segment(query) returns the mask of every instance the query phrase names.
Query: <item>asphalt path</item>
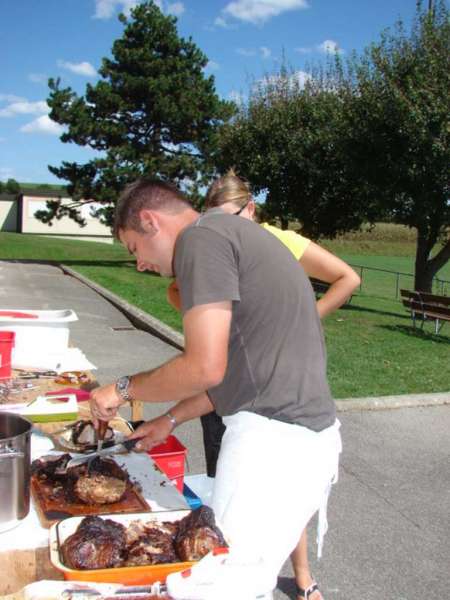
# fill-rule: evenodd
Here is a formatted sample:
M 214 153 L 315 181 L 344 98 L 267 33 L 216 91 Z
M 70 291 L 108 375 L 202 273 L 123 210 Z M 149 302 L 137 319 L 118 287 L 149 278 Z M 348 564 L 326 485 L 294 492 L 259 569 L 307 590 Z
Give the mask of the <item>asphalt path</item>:
M 448 405 L 388 410 L 358 410 L 340 413 L 344 448 L 341 460 L 340 477 L 331 494 L 328 513 L 329 528 L 321 561 L 316 561 L 315 522 L 309 528 L 311 566 L 326 600 L 415 600 L 421 598 L 449 599 L 450 513 L 450 409 Z M 35 263 L 4 261 L 0 263 L 0 307 L 19 309 L 73 309 L 80 319 L 70 326 L 72 344 L 81 348 L 98 369 L 95 375 L 100 384 L 109 383 L 119 376 L 157 367 L 178 353 L 176 349 L 149 333 L 135 328 L 128 317 L 89 287 L 62 272 L 58 267 Z M 205 468 L 199 422 L 192 422 L 179 427 L 176 434 L 187 447 L 190 474 L 203 473 Z M 285 564 L 274 599 L 295 598 L 291 566 Z M 166 403 L 145 404 L 145 417 L 150 418 L 168 409 Z M 280 507 L 268 507 L 268 518 L 275 518 Z

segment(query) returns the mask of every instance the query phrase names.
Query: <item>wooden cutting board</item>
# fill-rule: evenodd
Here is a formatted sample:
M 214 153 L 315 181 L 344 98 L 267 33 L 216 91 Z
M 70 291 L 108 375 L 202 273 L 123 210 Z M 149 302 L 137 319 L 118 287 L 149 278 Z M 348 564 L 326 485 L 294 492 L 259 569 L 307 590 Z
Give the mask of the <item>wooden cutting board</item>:
M 150 512 L 151 508 L 135 486 L 129 487 L 124 496 L 120 501 L 115 503 L 90 505 L 81 503 L 69 503 L 62 494 L 55 497 L 52 484 L 43 482 L 33 475 L 31 478 L 31 492 L 39 519 L 43 528 L 48 528 L 56 522 L 67 517 L 76 516 L 98 515 L 112 513 L 121 513 Z

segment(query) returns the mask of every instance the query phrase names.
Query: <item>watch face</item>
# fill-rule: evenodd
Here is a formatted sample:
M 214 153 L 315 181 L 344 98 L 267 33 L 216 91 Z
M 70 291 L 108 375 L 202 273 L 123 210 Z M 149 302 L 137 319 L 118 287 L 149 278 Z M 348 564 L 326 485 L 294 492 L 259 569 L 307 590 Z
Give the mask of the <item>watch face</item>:
M 129 377 L 125 376 L 119 378 L 116 384 L 116 386 L 119 392 L 122 396 L 126 396 L 128 395 L 127 391 L 128 391 L 129 384 L 130 382 Z

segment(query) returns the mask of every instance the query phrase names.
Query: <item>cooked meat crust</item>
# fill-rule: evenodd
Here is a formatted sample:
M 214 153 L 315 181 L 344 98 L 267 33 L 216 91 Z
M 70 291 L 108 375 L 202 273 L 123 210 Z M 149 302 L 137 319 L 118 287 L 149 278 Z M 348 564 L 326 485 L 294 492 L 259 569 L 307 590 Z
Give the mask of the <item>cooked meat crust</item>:
M 87 504 L 107 504 L 117 502 L 123 497 L 130 484 L 128 474 L 122 469 L 113 460 L 98 457 L 89 462 L 67 469 L 67 496 L 75 502 L 80 501 Z
M 214 514 L 211 508 L 204 506 L 192 512 L 180 521 L 177 534 L 175 540 L 175 548 L 178 555 L 182 561 L 192 561 L 199 560 L 210 551 L 217 547 L 227 545 L 220 529 L 216 526 Z
M 91 461 L 67 469 L 67 464 L 71 458 L 70 454 L 65 454 L 58 457 L 49 456 L 33 461 L 31 468 L 32 474 L 44 482 L 52 485 L 48 492 L 55 497 L 60 497 L 71 503 L 100 504 L 109 504 L 121 501 L 128 488 L 132 486 L 127 472 L 118 465 L 114 460 L 98 457 Z
M 94 427 L 92 420 L 78 420 L 71 427 L 71 440 L 74 445 L 84 447 L 87 449 L 95 447 L 97 440 L 97 431 Z M 112 428 L 108 427 L 105 434 L 104 441 L 112 441 L 114 438 L 114 432 Z
M 108 519 L 102 519 L 96 516 L 84 518 L 76 532 L 67 538 L 61 547 L 64 564 L 73 569 L 99 569 L 116 567 L 123 564 L 125 545 L 125 528 L 120 524 Z
M 138 566 L 199 560 L 215 547 L 227 545 L 222 534 L 215 524 L 214 513 L 207 507 L 200 507 L 178 522 L 168 523 L 133 521 L 126 529 L 120 524 L 108 519 L 104 520 L 98 517 L 88 517 L 83 520 L 74 534 L 63 543 L 61 548 L 64 565 L 76 569 L 94 569 L 125 566 Z
M 74 489 L 76 496 L 83 502 L 87 504 L 108 504 L 120 501 L 127 489 L 127 482 L 119 479 L 102 475 L 95 474 L 80 477 L 75 481 Z

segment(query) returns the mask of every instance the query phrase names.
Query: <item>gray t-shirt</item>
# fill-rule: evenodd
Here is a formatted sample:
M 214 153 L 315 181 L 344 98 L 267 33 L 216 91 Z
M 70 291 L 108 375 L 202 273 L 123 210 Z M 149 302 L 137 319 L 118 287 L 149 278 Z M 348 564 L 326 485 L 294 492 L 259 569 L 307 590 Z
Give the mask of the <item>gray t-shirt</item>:
M 312 288 L 302 268 L 289 250 L 274 236 L 255 223 L 215 208 L 208 211 L 179 234 L 175 247 L 174 268 L 181 296 L 183 313 L 196 305 L 225 301 L 232 301 L 232 315 L 227 368 L 223 381 L 208 392 L 218 414 L 224 417 L 244 410 L 289 423 L 297 423 L 318 432 L 333 424 L 335 418 L 335 408 L 326 378 L 326 354 L 321 325 Z

